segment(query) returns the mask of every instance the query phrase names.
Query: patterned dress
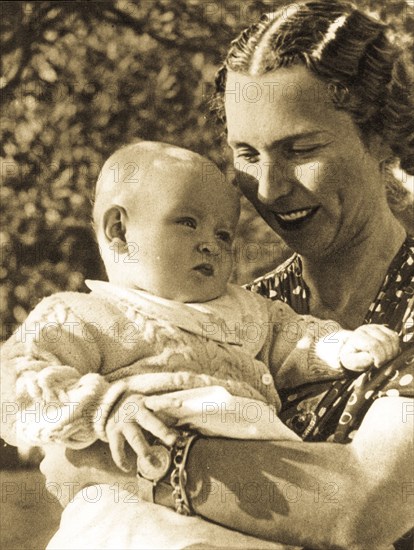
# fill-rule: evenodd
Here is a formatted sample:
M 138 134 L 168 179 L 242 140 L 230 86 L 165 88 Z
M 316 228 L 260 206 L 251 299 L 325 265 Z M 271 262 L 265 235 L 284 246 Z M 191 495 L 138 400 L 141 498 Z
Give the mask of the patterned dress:
M 414 397 L 414 237 L 407 237 L 391 264 L 382 286 L 365 317 L 364 323 L 385 324 L 400 334 L 402 353 L 396 360 L 379 368 L 373 368 L 363 374 L 345 372 L 335 381 L 306 382 L 293 388 L 279 389 L 283 407 L 280 415 L 283 421 L 306 441 L 332 441 L 343 443 L 350 442 L 373 401 L 381 396 L 395 396 Z M 302 276 L 302 263 L 299 255 L 295 254 L 274 271 L 256 280 L 247 288 L 271 299 L 278 299 L 290 304 L 299 314 L 309 314 L 310 292 Z M 395 544 L 395 548 L 401 550 L 412 548 L 413 532 Z
M 399 333 L 402 341 L 403 359 L 393 361 L 392 365 L 385 365 L 378 369 L 374 368 L 364 374 L 343 372 L 338 380 L 306 383 L 298 387 L 281 390 L 284 404 L 281 418 L 306 441 L 332 440 L 343 443 L 349 442 L 372 402 L 378 397 L 399 395 L 414 398 L 414 359 L 412 350 L 414 345 L 414 238 L 408 236 L 391 264 L 378 295 L 372 303 L 365 317 L 364 323 L 386 324 Z M 295 254 L 276 270 L 256 280 L 247 288 L 271 299 L 278 299 L 290 304 L 299 314 L 309 314 L 309 290 L 302 276 L 302 264 L 300 256 Z

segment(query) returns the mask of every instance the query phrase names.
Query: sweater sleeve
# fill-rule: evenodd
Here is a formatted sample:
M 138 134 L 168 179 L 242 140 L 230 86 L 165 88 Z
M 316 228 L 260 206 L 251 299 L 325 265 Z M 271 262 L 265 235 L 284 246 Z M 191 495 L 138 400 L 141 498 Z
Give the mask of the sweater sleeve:
M 278 301 L 274 301 L 269 306 L 270 311 L 271 327 L 269 334 L 271 338 L 269 360 L 270 368 L 278 388 L 294 387 L 312 381 L 341 378 L 344 374 L 339 359 L 339 351 L 347 334 L 337 322 L 330 320 L 321 320 L 309 315 L 299 315 L 285 303 Z
M 104 415 L 103 404 L 109 409 L 121 390 L 117 393 L 99 372 L 102 359 L 95 327 L 88 326 L 69 304 L 73 296 L 80 304 L 88 297 L 79 293 L 61 293 L 49 297 L 40 302 L 23 324 L 4 345 L 1 352 L 2 390 L 2 436 L 9 444 L 16 445 L 24 441 L 34 445 L 40 445 L 54 441 L 61 442 L 71 448 L 84 448 L 100 437 L 96 428 Z

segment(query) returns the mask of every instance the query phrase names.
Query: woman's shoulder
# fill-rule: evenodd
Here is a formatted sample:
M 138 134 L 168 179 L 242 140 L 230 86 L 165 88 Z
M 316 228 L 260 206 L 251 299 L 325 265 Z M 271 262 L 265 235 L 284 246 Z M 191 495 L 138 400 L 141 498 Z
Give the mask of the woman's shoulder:
M 370 306 L 365 319 L 366 323 L 386 324 L 392 329 L 399 333 L 405 342 L 413 339 L 414 333 L 413 291 L 414 287 L 414 237 L 408 236 L 400 248 L 390 265 L 382 285 L 376 297 Z
M 406 246 L 407 246 L 412 249 L 411 250 L 412 254 L 414 254 L 414 235 L 407 235 L 405 242 Z
M 279 300 L 285 302 L 295 310 L 298 314 L 309 314 L 309 290 L 302 276 L 302 262 L 299 255 L 295 253 L 281 264 L 277 268 L 252 282 L 250 285 L 246 285 L 246 288 L 263 296 L 272 300 Z
M 277 295 L 281 281 L 286 279 L 293 274 L 297 274 L 301 272 L 301 266 L 299 256 L 295 253 L 273 270 L 257 278 L 250 283 L 243 285 L 246 289 L 257 293 L 268 298 L 280 298 Z
M 403 243 L 401 247 L 390 266 L 390 270 L 400 270 L 404 269 L 407 273 L 414 274 L 414 236 L 408 235 Z

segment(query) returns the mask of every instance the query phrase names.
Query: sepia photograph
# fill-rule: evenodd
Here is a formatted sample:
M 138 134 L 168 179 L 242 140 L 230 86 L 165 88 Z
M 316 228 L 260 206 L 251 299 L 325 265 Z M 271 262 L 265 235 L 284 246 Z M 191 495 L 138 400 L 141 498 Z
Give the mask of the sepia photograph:
M 0 1 L 1 87 L 0 290 L 1 483 L 0 546 L 3 550 L 138 550 L 231 549 L 250 550 L 414 550 L 414 0 L 35 0 Z

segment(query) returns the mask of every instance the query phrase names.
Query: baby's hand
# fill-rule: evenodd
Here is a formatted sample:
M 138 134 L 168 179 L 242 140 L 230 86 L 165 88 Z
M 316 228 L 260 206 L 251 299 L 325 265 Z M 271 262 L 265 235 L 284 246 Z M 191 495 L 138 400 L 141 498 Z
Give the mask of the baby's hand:
M 346 337 L 345 341 L 340 350 L 339 358 L 342 366 L 350 370 L 358 372 L 362 372 L 368 369 L 372 364 L 378 367 L 398 355 L 399 349 L 399 338 L 396 332 L 389 329 L 383 325 L 368 324 L 360 327 L 353 331 L 349 331 L 349 336 Z
M 131 470 L 125 451 L 125 443 L 128 442 L 144 467 L 146 463 L 152 464 L 152 458 L 151 447 L 145 438 L 142 429 L 146 430 L 159 439 L 167 445 L 172 445 L 175 441 L 177 434 L 173 429 L 167 426 L 151 411 L 145 405 L 145 400 L 146 396 L 139 394 L 125 394 L 117 403 L 110 415 L 107 421 L 105 429 L 106 435 L 114 462 L 120 469 L 127 472 Z

